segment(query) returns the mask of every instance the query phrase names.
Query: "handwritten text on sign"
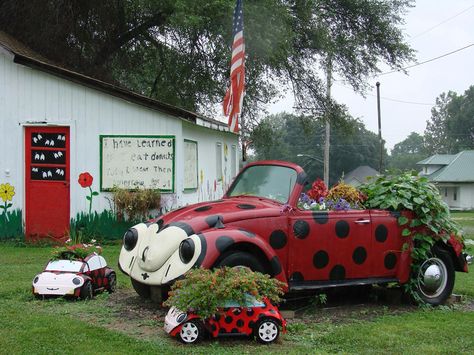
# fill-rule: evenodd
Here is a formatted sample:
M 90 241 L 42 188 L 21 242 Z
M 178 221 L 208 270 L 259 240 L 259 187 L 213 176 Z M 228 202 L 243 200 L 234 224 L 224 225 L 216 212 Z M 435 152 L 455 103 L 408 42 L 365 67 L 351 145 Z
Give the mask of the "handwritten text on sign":
M 126 189 L 145 188 L 159 189 L 165 191 L 174 191 L 174 154 L 175 138 L 172 136 L 101 136 L 102 167 L 101 172 L 102 180 L 101 189 L 105 190 L 113 188 L 115 186 Z

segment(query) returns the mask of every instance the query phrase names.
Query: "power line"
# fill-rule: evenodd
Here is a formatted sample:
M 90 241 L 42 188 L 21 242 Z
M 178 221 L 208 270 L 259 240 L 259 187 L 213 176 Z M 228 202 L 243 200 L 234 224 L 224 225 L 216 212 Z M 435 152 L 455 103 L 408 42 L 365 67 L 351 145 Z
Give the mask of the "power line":
M 474 8 L 474 5 L 471 5 L 471 6 L 452 16 L 427 29 L 418 34 L 411 37 L 410 40 L 410 41 L 427 33 L 436 28 L 453 19 L 457 17 L 471 9 Z
M 382 73 L 377 75 L 378 76 L 386 75 L 388 74 L 397 73 L 403 70 L 409 69 L 418 66 L 437 60 L 461 51 L 470 47 L 474 46 L 474 42 L 470 44 L 463 47 L 450 52 L 444 54 L 437 57 L 426 60 L 422 62 L 416 63 L 414 64 L 400 69 Z

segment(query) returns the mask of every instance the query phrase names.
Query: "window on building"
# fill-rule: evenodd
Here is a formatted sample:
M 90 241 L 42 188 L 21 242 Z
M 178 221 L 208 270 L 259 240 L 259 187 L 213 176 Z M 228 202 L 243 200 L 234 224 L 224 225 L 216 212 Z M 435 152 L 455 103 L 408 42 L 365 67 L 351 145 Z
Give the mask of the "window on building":
M 458 200 L 457 199 L 457 189 L 454 189 L 453 198 L 454 201 Z
M 444 191 L 444 196 L 447 197 L 448 195 L 448 188 L 445 188 Z
M 236 173 L 236 163 L 237 153 L 237 149 L 236 145 L 232 145 L 231 150 L 231 176 L 232 178 L 235 177 Z
M 222 180 L 223 173 L 222 166 L 222 143 L 218 142 L 216 144 L 216 178 L 218 181 Z

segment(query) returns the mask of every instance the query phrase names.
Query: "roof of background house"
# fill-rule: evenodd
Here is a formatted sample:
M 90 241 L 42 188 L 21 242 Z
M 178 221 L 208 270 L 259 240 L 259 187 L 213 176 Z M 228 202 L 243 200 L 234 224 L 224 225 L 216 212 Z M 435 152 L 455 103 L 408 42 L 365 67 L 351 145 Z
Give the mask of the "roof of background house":
M 0 30 L 0 52 L 5 51 L 12 56 L 13 62 L 54 75 L 73 82 L 78 83 L 137 104 L 156 110 L 170 114 L 176 117 L 201 126 L 234 134 L 233 132 L 229 132 L 227 124 L 223 122 L 197 114 L 193 112 L 141 95 L 120 87 L 79 73 L 60 66 L 56 64 L 32 50 L 11 36 Z
M 447 165 L 452 162 L 452 161 L 456 156 L 456 154 L 436 154 L 432 156 L 425 159 L 416 163 L 419 165 Z
M 443 167 L 431 174 L 426 176 L 432 181 L 437 182 L 474 182 L 474 150 L 466 150 L 452 156 L 448 154 L 448 157 L 452 157 L 449 163 Z M 429 158 L 424 160 L 431 159 Z
M 355 169 L 344 175 L 344 181 L 348 182 L 353 179 L 359 181 L 357 182 L 363 183 L 367 182 L 367 177 L 379 175 L 379 172 L 369 166 L 360 166 Z

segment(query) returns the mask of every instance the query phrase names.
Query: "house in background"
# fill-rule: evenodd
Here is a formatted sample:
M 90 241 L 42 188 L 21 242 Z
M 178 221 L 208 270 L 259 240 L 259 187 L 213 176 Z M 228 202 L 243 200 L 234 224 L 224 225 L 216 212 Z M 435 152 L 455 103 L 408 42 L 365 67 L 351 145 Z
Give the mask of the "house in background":
M 239 164 L 238 135 L 228 131 L 227 124 L 143 96 L 56 65 L 31 50 L 7 34 L 0 31 L 0 185 L 5 187 L 0 195 L 11 204 L 0 222 L 0 227 L 7 231 L 5 224 L 16 223 L 27 238 L 35 236 L 63 237 L 69 231 L 70 223 L 78 214 L 89 210 L 89 187 L 82 188 L 78 181 L 79 174 L 89 172 L 94 178 L 91 189 L 98 192 L 93 199 L 92 211 L 100 212 L 110 208 L 110 189 L 116 186 L 128 189 L 149 188 L 162 190 L 162 207 L 170 209 L 201 201 L 220 198 L 237 172 Z M 0 199 L 1 205 L 8 202 Z
M 360 185 L 368 182 L 368 178 L 370 177 L 379 175 L 379 172 L 369 166 L 360 166 L 343 176 L 343 178 L 344 182 L 355 187 L 357 187 Z
M 434 155 L 417 163 L 422 169 L 420 175 L 426 176 L 429 180 L 436 184 L 444 201 L 448 204 L 449 208 L 455 210 L 465 210 L 474 209 L 474 150 L 464 151 L 457 154 L 440 154 Z

